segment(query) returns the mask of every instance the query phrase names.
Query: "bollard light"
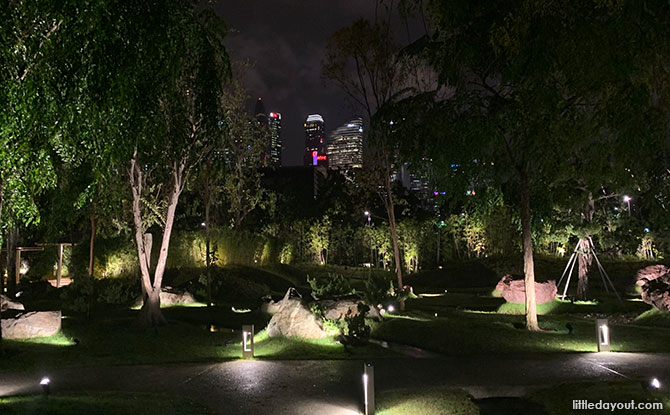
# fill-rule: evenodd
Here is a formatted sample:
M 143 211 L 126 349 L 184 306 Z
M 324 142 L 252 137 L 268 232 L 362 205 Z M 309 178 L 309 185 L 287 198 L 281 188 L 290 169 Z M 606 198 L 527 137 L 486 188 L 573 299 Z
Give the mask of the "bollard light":
M 364 415 L 375 415 L 375 402 L 374 379 L 374 366 L 372 362 L 366 362 L 364 365 L 363 383 L 364 401 Z
M 50 379 L 47 377 L 43 377 L 40 381 L 40 385 L 42 389 L 43 393 L 43 394 L 48 396 L 50 392 Z
M 243 339 L 243 343 L 242 358 L 254 358 L 254 325 L 243 325 L 242 332 Z
M 393 305 L 389 305 L 387 308 L 387 310 L 389 313 L 393 313 L 395 310 L 394 306 Z
M 661 385 L 660 381 L 656 378 L 652 378 L 652 379 L 650 382 L 650 386 L 654 388 L 655 389 L 661 389 Z
M 610 351 L 610 333 L 607 319 L 596 319 L 596 330 L 598 346 L 598 352 L 603 352 Z

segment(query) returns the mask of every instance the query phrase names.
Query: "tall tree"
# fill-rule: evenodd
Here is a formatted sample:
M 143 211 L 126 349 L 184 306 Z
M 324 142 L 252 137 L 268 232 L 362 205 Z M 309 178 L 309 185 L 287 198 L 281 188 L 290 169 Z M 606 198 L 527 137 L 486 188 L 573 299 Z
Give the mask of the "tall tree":
M 323 64 L 323 74 L 338 86 L 358 105 L 364 110 L 368 121 L 372 123 L 368 137 L 368 156 L 365 161 L 366 168 L 380 192 L 389 221 L 393 248 L 398 290 L 403 291 L 402 269 L 391 176 L 397 162 L 397 149 L 390 132 L 393 128 L 392 119 L 376 123 L 375 115 L 380 108 L 398 98 L 405 89 L 408 72 L 407 62 L 400 53 L 400 46 L 395 42 L 390 22 L 391 10 L 389 5 L 379 18 L 373 22 L 361 19 L 349 26 L 339 30 L 332 35 L 328 44 L 327 56 Z

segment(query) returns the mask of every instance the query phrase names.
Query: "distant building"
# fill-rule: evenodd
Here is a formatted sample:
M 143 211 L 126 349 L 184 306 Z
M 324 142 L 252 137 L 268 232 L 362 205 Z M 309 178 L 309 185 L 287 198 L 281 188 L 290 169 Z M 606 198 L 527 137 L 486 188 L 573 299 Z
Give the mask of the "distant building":
M 328 160 L 328 167 L 343 170 L 349 170 L 353 168 L 361 168 L 363 165 L 363 119 L 357 118 L 339 127 L 331 133 L 327 145 L 326 152 Z
M 265 108 L 261 97 L 260 96 L 256 102 L 254 112 L 254 116 L 260 124 L 261 123 L 267 123 Z
M 326 145 L 325 141 L 324 120 L 322 116 L 318 114 L 313 114 L 308 116 L 304 125 L 305 131 L 305 145 L 304 166 L 312 165 L 327 166 L 327 156 L 325 150 Z
M 269 161 L 269 165 L 275 167 L 281 167 L 281 154 L 282 150 L 281 127 L 281 114 L 277 112 L 270 112 L 268 119 L 268 122 L 270 130 L 270 139 L 269 148 L 270 154 Z

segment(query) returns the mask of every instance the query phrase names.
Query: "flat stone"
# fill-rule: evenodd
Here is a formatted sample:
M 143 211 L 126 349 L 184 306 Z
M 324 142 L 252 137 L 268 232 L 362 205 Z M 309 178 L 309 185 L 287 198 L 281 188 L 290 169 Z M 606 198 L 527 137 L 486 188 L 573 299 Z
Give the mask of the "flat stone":
M 9 339 L 16 339 L 52 336 L 61 330 L 61 311 L 45 311 L 41 312 L 31 312 L 18 314 L 14 317 L 6 318 L 2 318 L 2 337 Z

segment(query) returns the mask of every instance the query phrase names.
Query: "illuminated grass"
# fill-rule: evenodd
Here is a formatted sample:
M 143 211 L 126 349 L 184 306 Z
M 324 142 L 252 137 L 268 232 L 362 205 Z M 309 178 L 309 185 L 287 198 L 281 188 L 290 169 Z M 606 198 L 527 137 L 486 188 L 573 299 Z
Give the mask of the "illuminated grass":
M 54 335 L 47 337 L 39 337 L 27 339 L 20 339 L 10 340 L 18 344 L 25 343 L 40 345 L 62 346 L 65 347 L 69 346 L 73 346 L 77 343 L 73 339 L 67 336 L 63 332 L 59 332 Z
M 461 390 L 435 387 L 437 388 L 408 389 L 390 390 L 381 391 L 377 397 L 378 415 L 404 415 L 408 414 L 417 415 L 479 415 L 479 410 L 465 391 Z
M 148 415 L 189 414 L 202 415 L 214 413 L 211 409 L 201 404 L 189 399 L 173 396 L 150 394 L 111 392 L 103 392 L 101 393 L 75 394 L 63 394 L 53 395 L 46 399 L 41 396 L 20 396 L 5 398 L 0 398 L 0 413 L 9 415 L 32 414 L 66 415 L 75 414 L 106 414 L 112 415 L 141 414 Z
M 670 312 L 660 310 L 654 307 L 646 311 L 640 315 L 635 319 L 635 323 L 646 326 L 653 326 L 670 328 Z
M 494 352 L 498 353 L 596 352 L 594 320 L 565 315 L 547 316 L 540 318 L 540 325 L 542 332 L 526 332 L 523 316 L 468 312 L 456 310 L 443 310 L 437 319 L 427 313 L 423 313 L 423 321 L 419 312 L 410 312 L 411 318 L 387 318 L 373 327 L 373 337 L 391 342 L 405 344 L 448 355 L 468 355 Z M 611 325 L 612 351 L 643 352 L 670 352 L 670 330 L 628 325 Z

